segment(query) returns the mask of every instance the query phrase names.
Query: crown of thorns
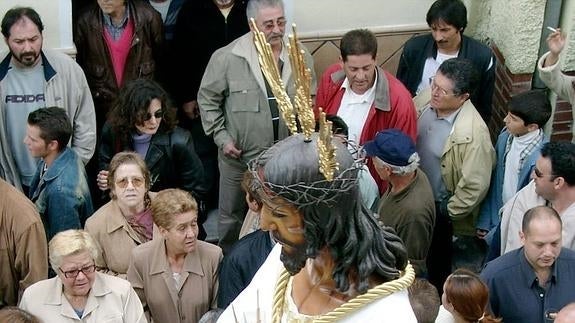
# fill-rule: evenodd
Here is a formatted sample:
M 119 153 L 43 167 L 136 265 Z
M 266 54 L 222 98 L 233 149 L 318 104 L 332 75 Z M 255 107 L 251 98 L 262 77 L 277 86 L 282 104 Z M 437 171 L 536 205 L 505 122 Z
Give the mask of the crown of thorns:
M 339 199 L 345 194 L 349 194 L 349 191 L 358 187 L 359 173 L 364 166 L 365 162 L 363 159 L 354 161 L 351 166 L 334 176 L 331 180 L 323 179 L 312 182 L 302 182 L 286 185 L 280 185 L 267 181 L 263 173 L 263 169 L 261 157 L 265 152 L 250 162 L 248 169 L 253 177 L 250 183 L 250 188 L 252 192 L 256 192 L 261 200 L 268 201 L 276 197 L 281 197 L 290 203 L 301 207 L 310 205 L 331 204 Z

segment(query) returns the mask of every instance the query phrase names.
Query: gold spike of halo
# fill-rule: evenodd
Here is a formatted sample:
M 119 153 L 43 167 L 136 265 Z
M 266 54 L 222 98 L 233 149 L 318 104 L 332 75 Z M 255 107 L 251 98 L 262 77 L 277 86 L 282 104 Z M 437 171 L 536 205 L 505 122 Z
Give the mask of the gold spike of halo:
M 296 88 L 295 105 L 305 141 L 310 143 L 311 135 L 315 129 L 315 121 L 313 112 L 311 94 L 311 70 L 305 65 L 304 52 L 298 42 L 295 23 L 292 27 L 293 35 L 289 36 L 288 50 Z M 278 106 L 284 121 L 292 134 L 297 133 L 297 125 L 295 119 L 294 107 L 286 91 L 270 45 L 266 40 L 265 35 L 258 29 L 254 19 L 250 17 L 250 25 L 254 32 L 254 41 L 258 54 L 258 58 L 262 72 L 266 78 L 276 98 Z M 320 171 L 328 181 L 332 181 L 335 171 L 340 168 L 336 158 L 336 149 L 332 142 L 331 122 L 326 121 L 326 114 L 320 109 L 320 129 L 318 141 L 319 167 Z
M 255 46 L 258 52 L 258 59 L 263 73 L 275 97 L 281 114 L 289 130 L 292 134 L 297 132 L 297 127 L 295 119 L 294 110 L 291 101 L 284 88 L 284 85 L 280 75 L 279 70 L 270 45 L 266 40 L 265 35 L 258 29 L 254 19 L 250 17 L 250 24 L 254 32 L 254 40 Z
M 296 93 L 294 103 L 297 113 L 299 122 L 306 141 L 311 141 L 311 135 L 315 129 L 315 120 L 312 107 L 313 103 L 311 97 L 311 70 L 305 65 L 304 54 L 305 52 L 300 47 L 297 36 L 296 29 L 296 25 L 292 23 L 292 30 L 293 34 L 289 36 L 288 50 L 295 81 Z
M 335 171 L 339 169 L 339 164 L 336 158 L 336 149 L 332 142 L 332 122 L 326 120 L 326 113 L 320 109 L 319 128 L 319 137 L 317 142 L 319 155 L 319 170 L 324 176 L 328 181 L 332 181 Z

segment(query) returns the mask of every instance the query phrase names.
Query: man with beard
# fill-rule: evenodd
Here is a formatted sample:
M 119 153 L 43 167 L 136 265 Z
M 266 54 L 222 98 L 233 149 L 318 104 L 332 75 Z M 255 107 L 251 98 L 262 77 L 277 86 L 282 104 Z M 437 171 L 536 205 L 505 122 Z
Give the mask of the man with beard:
M 412 38 L 405 43 L 396 75 L 399 80 L 405 85 L 413 97 L 431 86 L 430 78 L 434 76 L 439 66 L 446 60 L 457 57 L 469 59 L 480 73 L 478 89 L 475 94 L 471 96 L 471 101 L 486 123 L 490 120 L 491 108 L 494 89 L 496 60 L 490 48 L 476 40 L 463 34 L 467 24 L 467 11 L 464 3 L 460 0 L 436 0 L 426 14 L 426 20 L 432 32 Z
M 254 32 L 250 32 L 214 52 L 206 68 L 198 94 L 198 100 L 203 128 L 207 136 L 212 136 L 218 148 L 218 164 L 220 172 L 218 233 L 220 246 L 226 252 L 237 239 L 246 211 L 245 195 L 240 186 L 248 161 L 256 157 L 265 149 L 288 135 L 288 131 L 284 121 L 280 116 L 276 100 L 270 86 L 262 74 L 254 41 Z M 295 93 L 291 64 L 284 43 L 284 34 L 286 23 L 283 2 L 279 0 L 250 0 L 247 7 L 247 17 L 254 17 L 256 27 L 263 32 L 267 41 L 270 45 L 287 93 L 291 98 Z M 305 52 L 306 66 L 313 66 L 311 55 Z M 315 76 L 312 71 L 312 80 L 311 93 L 315 95 Z
M 22 140 L 26 133 L 26 121 L 29 113 L 45 106 L 58 106 L 64 108 L 72 123 L 73 132 L 70 145 L 85 164 L 90 160 L 95 149 L 96 139 L 96 123 L 93 101 L 82 69 L 69 56 L 47 49 L 43 49 L 43 24 L 39 15 L 34 9 L 27 7 L 16 7 L 6 12 L 1 24 L 2 33 L 9 49 L 8 53 L 0 54 L 3 58 L 0 65 L 0 176 L 18 188 L 23 186 L 26 191 L 30 185 L 36 169 L 36 160 L 30 156 Z
M 416 322 L 408 297 L 407 288 L 413 281 L 414 273 L 411 265 L 407 265 L 407 252 L 401 240 L 388 228 L 381 228 L 360 199 L 357 178 L 361 165 L 356 162 L 344 144 L 334 140 L 326 146 L 334 149 L 335 158 L 327 162 L 319 147 L 326 147 L 325 143 L 318 134 L 312 134 L 308 140 L 303 134 L 295 134 L 277 143 L 250 163 L 258 196 L 262 200 L 261 223 L 262 229 L 270 232 L 278 243 L 246 289 L 236 298 L 221 316 L 219 322 L 234 322 L 234 315 L 239 318 L 245 317 L 253 323 L 259 315 L 262 322 L 408 322 Z M 336 162 L 339 166 L 334 170 L 333 177 L 325 176 L 325 170 L 317 166 Z
M 561 72 L 559 64 L 559 56 L 566 44 L 566 35 L 561 33 L 560 28 L 548 35 L 547 42 L 549 51 L 540 58 L 537 65 L 541 80 L 552 90 L 557 93 L 558 96 L 568 100 L 573 107 L 575 107 L 575 76 L 569 76 Z M 572 141 L 575 142 L 575 128 L 573 128 L 574 134 Z M 575 109 L 572 110 L 575 117 Z
M 504 323 L 525 323 L 550 322 L 560 309 L 575 299 L 575 290 L 570 283 L 575 279 L 575 252 L 562 246 L 562 229 L 564 230 L 561 217 L 554 209 L 546 206 L 538 206 L 527 211 L 523 217 L 519 235 L 522 247 L 512 251 L 488 263 L 481 274 L 481 278 L 489 288 L 490 307 L 494 315 L 501 318 Z

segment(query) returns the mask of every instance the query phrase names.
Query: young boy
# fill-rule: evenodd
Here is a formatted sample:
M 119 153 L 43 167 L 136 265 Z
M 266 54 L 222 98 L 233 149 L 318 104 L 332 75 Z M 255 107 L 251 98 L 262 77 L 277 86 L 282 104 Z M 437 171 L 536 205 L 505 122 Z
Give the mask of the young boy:
M 551 105 L 545 92 L 540 90 L 533 90 L 516 95 L 511 98 L 508 104 L 508 113 L 504 119 L 505 125 L 498 138 L 496 146 L 497 161 L 492 177 L 489 191 L 483 202 L 476 227 L 478 238 L 484 238 L 487 233 L 500 223 L 499 211 L 503 204 L 528 183 L 536 161 L 539 156 L 541 146 L 550 139 L 544 134 L 542 129 L 551 116 Z

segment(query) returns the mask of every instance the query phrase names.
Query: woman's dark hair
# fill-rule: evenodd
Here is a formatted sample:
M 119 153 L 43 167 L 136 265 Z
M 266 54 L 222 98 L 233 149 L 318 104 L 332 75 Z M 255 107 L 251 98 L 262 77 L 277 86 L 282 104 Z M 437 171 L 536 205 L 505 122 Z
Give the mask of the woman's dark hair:
M 153 99 L 157 99 L 161 102 L 163 115 L 160 126 L 158 130 L 159 133 L 167 132 L 173 129 L 177 123 L 176 112 L 165 90 L 157 83 L 148 79 L 137 79 L 127 83 L 121 90 L 118 97 L 111 109 L 108 118 L 114 133 L 118 135 L 123 141 L 129 141 L 132 134 L 136 132 L 136 125 L 142 125 L 147 117 L 150 104 Z
M 299 134 L 287 138 L 273 146 L 260 156 L 254 163 L 266 187 L 257 192 L 264 202 L 277 196 L 281 197 L 297 208 L 303 218 L 305 241 L 305 258 L 315 258 L 321 249 L 326 248 L 333 259 L 333 268 L 330 276 L 335 282 L 337 290 L 341 292 L 347 292 L 352 284 L 359 293 L 365 293 L 369 288 L 374 274 L 385 282 L 399 278 L 407 263 L 407 252 L 402 242 L 391 229 L 380 227 L 368 209 L 362 204 L 357 184 L 358 166 L 344 144 L 334 141 L 337 148 L 336 154 L 339 168 L 331 182 L 325 180 L 324 176 L 319 172 L 318 163 L 317 134 L 313 136 L 311 142 L 304 142 L 303 135 Z

